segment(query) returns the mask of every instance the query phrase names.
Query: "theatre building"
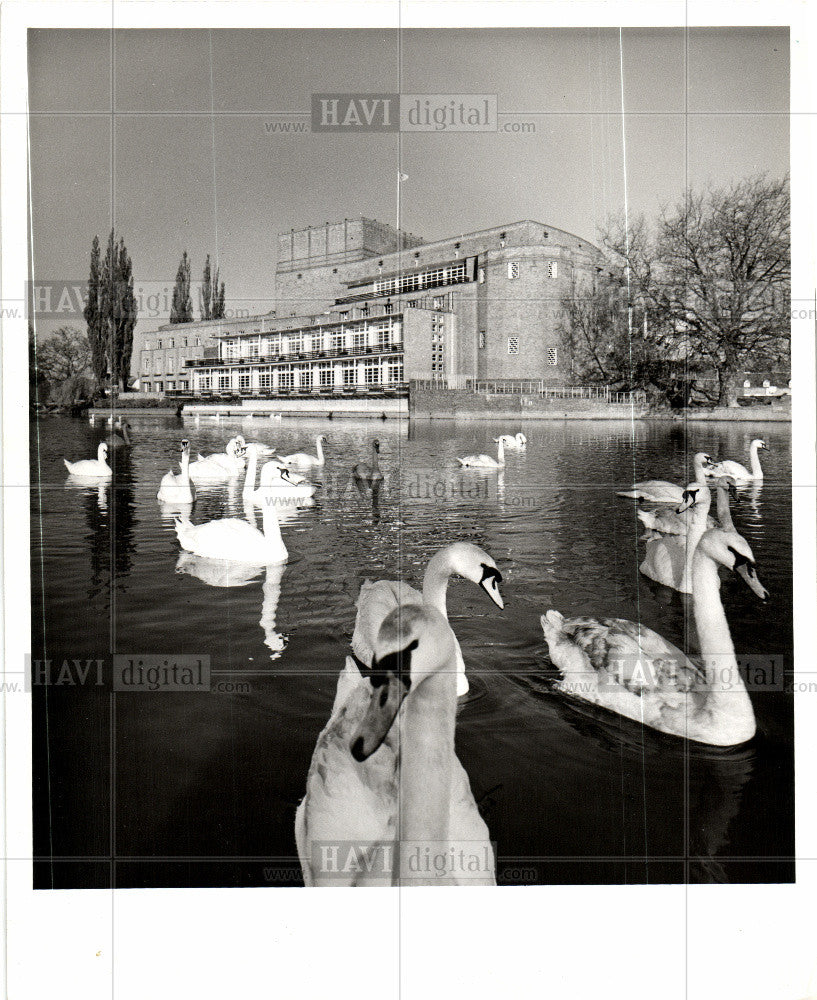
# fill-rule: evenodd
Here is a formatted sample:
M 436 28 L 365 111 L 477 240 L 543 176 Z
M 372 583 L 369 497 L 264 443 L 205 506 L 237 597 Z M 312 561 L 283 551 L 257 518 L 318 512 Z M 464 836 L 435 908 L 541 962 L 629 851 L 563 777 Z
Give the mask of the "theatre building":
M 285 233 L 279 237 L 274 312 L 248 318 L 170 325 L 148 335 L 149 342 L 183 339 L 196 348 L 184 359 L 186 390 L 194 395 L 266 397 L 286 395 L 403 394 L 410 380 L 426 380 L 459 389 L 478 379 L 544 379 L 558 386 L 569 382 L 570 364 L 559 338 L 563 299 L 575 291 L 620 282 L 619 274 L 597 247 L 576 236 L 538 222 L 525 221 L 428 243 L 383 223 L 363 218 Z M 142 351 L 142 387 L 156 392 L 150 374 L 158 365 Z

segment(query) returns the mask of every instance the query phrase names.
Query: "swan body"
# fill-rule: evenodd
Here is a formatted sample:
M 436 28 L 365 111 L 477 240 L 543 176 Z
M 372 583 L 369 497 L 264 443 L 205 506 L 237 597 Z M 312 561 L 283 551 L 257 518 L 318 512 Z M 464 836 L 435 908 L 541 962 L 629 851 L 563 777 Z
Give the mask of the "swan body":
M 563 675 L 557 686 L 564 692 L 669 734 L 717 746 L 733 746 L 751 739 L 757 729 L 752 704 L 739 672 L 720 593 L 719 565 L 738 572 L 761 601 L 769 596 L 756 576 L 754 559 L 747 541 L 735 532 L 717 528 L 706 531 L 696 546 L 692 564 L 692 592 L 694 618 L 701 651 L 701 664 L 693 662 L 677 647 L 644 625 L 620 619 L 566 618 L 552 609 L 540 618 L 551 660 Z
M 69 473 L 74 476 L 86 478 L 110 478 L 114 472 L 107 462 L 108 446 L 107 442 L 101 442 L 98 447 L 96 459 L 87 459 L 71 463 L 63 459 L 65 465 Z
M 478 468 L 499 469 L 505 467 L 504 449 L 505 447 L 504 438 L 500 437 L 498 440 L 497 458 L 495 459 L 490 456 L 484 454 L 476 455 L 472 455 L 456 459 L 462 467 L 473 468 Z
M 193 504 L 195 497 L 195 488 L 191 480 L 189 471 L 190 465 L 190 448 L 189 441 L 183 440 L 181 444 L 180 474 L 174 474 L 172 470 L 165 474 L 161 481 L 157 499 L 163 503 L 170 504 Z
M 247 450 L 254 447 L 259 458 L 272 457 L 277 454 L 274 448 L 262 442 L 246 442 L 243 435 L 238 435 L 236 439 L 238 442 L 241 450 Z
M 498 585 L 502 578 L 494 560 L 483 550 L 469 543 L 456 543 L 438 551 L 428 563 L 424 577 L 422 594 L 402 581 L 364 581 L 357 602 L 358 609 L 351 647 L 357 659 L 367 665 L 371 664 L 377 635 L 384 620 L 395 608 L 418 605 L 433 608 L 447 619 L 447 607 L 446 598 L 449 579 L 454 575 L 459 575 L 479 585 L 501 610 L 504 606 Z M 457 696 L 465 695 L 469 689 L 463 656 L 458 642 L 454 636 L 454 659 L 457 677 Z
M 114 447 L 125 445 L 129 446 L 133 444 L 130 437 L 131 424 L 119 416 L 112 425 L 113 431 L 110 440 L 110 445 Z
M 263 532 L 247 520 L 236 518 L 227 518 L 210 521 L 200 525 L 194 525 L 187 516 L 177 516 L 174 521 L 177 536 L 183 549 L 211 559 L 221 559 L 254 565 L 271 565 L 287 562 L 288 552 L 281 536 L 280 527 L 273 505 L 264 504 L 263 509 Z
M 199 454 L 197 461 L 191 465 L 191 474 L 194 481 L 225 482 L 240 475 L 245 466 L 244 451 L 237 437 L 228 442 L 224 453 L 214 453 L 206 457 Z M 218 473 L 219 467 L 226 474 L 226 478 Z
M 655 502 L 680 504 L 683 499 L 684 487 L 676 485 L 667 481 L 651 480 L 633 484 L 632 490 L 618 492 L 617 496 L 645 500 Z M 710 457 L 704 453 L 697 453 L 694 457 L 693 464 L 695 477 L 695 481 L 702 484 L 706 482 L 706 477 L 711 474 L 711 464 Z
M 306 783 L 306 793 L 296 812 L 295 835 L 305 886 L 480 885 L 495 885 L 495 860 L 487 826 L 478 811 L 467 774 L 456 756 L 454 743 L 457 703 L 453 668 L 454 637 L 446 618 L 433 608 L 417 605 L 394 609 L 381 623 L 375 642 L 372 671 L 365 679 L 349 657 L 340 676 L 330 720 L 318 738 Z M 327 871 L 317 842 L 361 844 L 360 863 L 340 864 L 340 871 Z M 454 858 L 461 851 L 476 863 L 469 872 L 451 862 L 440 871 L 410 862 L 423 857 L 423 845 L 430 845 L 435 857 Z
M 644 558 L 639 568 L 642 574 L 663 585 L 684 593 L 691 593 L 691 572 L 694 550 L 707 527 L 708 514 L 711 502 L 710 489 L 693 482 L 684 493 L 684 502 L 676 512 L 679 516 L 691 509 L 693 514 L 688 534 L 661 536 L 647 540 Z
M 502 435 L 498 438 L 493 439 L 495 443 L 499 443 L 501 439 L 506 450 L 519 451 L 525 450 L 527 442 L 526 436 L 521 431 L 514 435 Z
M 718 477 L 725 476 L 730 476 L 741 482 L 756 481 L 762 481 L 764 477 L 758 454 L 758 450 L 768 450 L 767 446 L 762 439 L 754 439 L 749 446 L 750 469 L 735 461 L 727 460 L 713 466 L 711 474 Z
M 357 480 L 365 481 L 369 486 L 374 482 L 384 479 L 379 466 L 379 459 L 380 443 L 378 439 L 372 440 L 372 455 L 370 463 L 360 462 L 355 465 L 352 470 L 353 477 Z
M 313 456 L 307 453 L 301 452 L 281 457 L 280 461 L 286 465 L 295 465 L 301 467 L 319 467 L 325 465 L 325 457 L 323 451 L 323 445 L 327 440 L 324 435 L 318 435 L 316 439 L 316 450 L 317 454 Z

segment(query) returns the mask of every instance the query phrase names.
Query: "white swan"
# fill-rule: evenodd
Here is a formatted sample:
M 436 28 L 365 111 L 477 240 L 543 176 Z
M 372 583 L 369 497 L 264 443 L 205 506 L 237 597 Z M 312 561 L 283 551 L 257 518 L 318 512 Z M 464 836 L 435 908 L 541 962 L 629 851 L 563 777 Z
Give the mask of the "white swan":
M 188 440 L 182 440 L 181 449 L 180 474 L 174 474 L 172 470 L 165 474 L 161 481 L 157 497 L 159 501 L 169 504 L 193 504 L 195 497 L 195 488 L 191 480 L 189 472 L 190 464 L 190 446 Z
M 113 447 L 124 445 L 132 446 L 132 442 L 130 435 L 131 426 L 128 421 L 120 416 L 116 420 L 112 425 L 113 431 L 110 440 L 110 445 Z
M 756 576 L 754 559 L 747 541 L 735 532 L 717 528 L 706 531 L 697 545 L 692 563 L 692 594 L 694 617 L 701 652 L 702 666 L 696 665 L 678 648 L 653 631 L 633 622 L 620 619 L 566 618 L 552 609 L 540 618 L 552 662 L 564 677 L 557 685 L 561 690 L 661 731 L 707 744 L 729 746 L 748 741 L 757 729 L 751 701 L 739 673 L 733 645 L 720 594 L 719 564 L 739 573 L 761 601 L 769 595 Z
M 207 456 L 198 455 L 198 461 L 212 463 L 222 466 L 231 476 L 240 475 L 245 466 L 245 452 L 239 437 L 233 437 L 227 444 L 224 452 L 213 453 Z
M 499 608 L 503 610 L 504 604 L 499 589 L 502 577 L 493 559 L 482 549 L 470 543 L 455 543 L 438 551 L 428 563 L 424 576 L 422 594 L 402 581 L 364 581 L 357 602 L 358 610 L 352 642 L 352 649 L 358 660 L 367 665 L 371 663 L 377 635 L 385 617 L 398 606 L 421 605 L 433 608 L 447 618 L 447 588 L 451 576 L 458 575 L 479 585 Z M 469 689 L 461 649 L 455 637 L 455 659 L 457 675 L 457 695 L 465 695 Z
M 355 465 L 352 470 L 353 477 L 357 480 L 362 480 L 371 486 L 372 483 L 384 479 L 379 464 L 379 459 L 380 443 L 378 439 L 372 440 L 372 457 L 370 463 L 360 462 Z
M 525 450 L 527 442 L 526 436 L 521 431 L 514 435 L 502 435 L 498 438 L 493 439 L 496 444 L 502 440 L 506 449 L 509 450 L 520 451 Z
M 252 443 L 246 446 L 249 455 L 243 493 L 244 499 L 248 498 L 257 506 L 262 506 L 268 503 L 277 504 L 279 500 L 290 500 L 307 499 L 313 496 L 316 491 L 316 487 L 275 460 L 264 464 L 261 470 L 259 489 L 255 488 L 258 453 L 256 446 Z
M 655 502 L 680 504 L 683 497 L 684 487 L 676 485 L 667 481 L 651 480 L 633 484 L 632 490 L 617 492 L 618 496 L 645 500 Z M 698 453 L 694 456 L 693 465 L 695 481 L 702 484 L 706 483 L 706 476 L 710 475 L 711 465 L 710 456 L 705 453 Z
M 245 450 L 254 447 L 259 458 L 276 456 L 276 452 L 274 448 L 262 442 L 246 442 L 243 435 L 238 435 L 236 439 L 241 450 Z
M 689 508 L 680 513 L 674 510 L 665 508 L 650 510 L 637 509 L 637 516 L 648 530 L 659 534 L 680 536 L 687 535 L 693 516 L 693 510 Z M 711 516 L 707 516 L 706 529 L 719 526 L 733 531 L 733 523 L 729 507 L 729 497 L 736 498 L 735 481 L 730 477 L 724 477 L 709 484 L 711 488 L 716 488 L 717 523 Z
M 364 679 L 349 658 L 340 676 L 330 720 L 318 739 L 307 778 L 306 793 L 296 812 L 295 837 L 305 885 L 495 885 L 495 860 L 487 826 L 478 811 L 467 774 L 456 756 L 454 743 L 457 703 L 453 672 L 454 636 L 445 618 L 432 608 L 415 605 L 394 610 L 382 623 L 376 639 L 371 673 Z M 343 843 L 337 868 L 327 865 L 321 847 Z M 348 864 L 348 843 L 359 844 L 360 855 Z M 429 847 L 435 864 L 427 864 Z
M 642 574 L 663 585 L 684 593 L 690 593 L 692 564 L 695 548 L 707 528 L 708 513 L 711 503 L 711 494 L 709 488 L 693 482 L 684 492 L 684 501 L 676 512 L 679 516 L 689 509 L 693 512 L 687 535 L 668 535 L 656 537 L 647 541 L 644 558 L 639 568 Z
M 77 461 L 72 463 L 62 459 L 69 473 L 74 476 L 84 478 L 110 478 L 114 472 L 107 462 L 108 446 L 107 442 L 100 442 L 97 451 L 97 458 Z
M 183 549 L 213 559 L 224 559 L 233 562 L 256 565 L 269 565 L 287 562 L 288 553 L 282 538 L 274 506 L 265 504 L 262 511 L 263 532 L 248 520 L 237 518 L 225 518 L 194 526 L 187 515 L 174 518 L 175 531 Z M 249 504 L 249 514 L 254 512 Z
M 504 467 L 505 463 L 504 452 L 504 440 L 501 436 L 498 440 L 497 460 L 485 454 L 475 455 L 471 455 L 464 458 L 458 458 L 457 460 L 462 467 L 468 467 L 498 469 Z
M 758 450 L 768 450 L 767 446 L 762 439 L 753 439 L 749 447 L 749 456 L 751 469 L 747 469 L 737 461 L 726 460 L 713 466 L 710 475 L 717 476 L 730 476 L 739 481 L 745 482 L 754 481 L 763 481 L 764 475 L 760 464 Z
M 325 457 L 323 451 L 323 445 L 328 439 L 323 435 L 316 436 L 316 450 L 317 454 L 315 456 L 302 452 L 296 453 L 286 456 L 281 457 L 280 461 L 286 465 L 295 465 L 305 467 L 316 467 L 325 465 Z

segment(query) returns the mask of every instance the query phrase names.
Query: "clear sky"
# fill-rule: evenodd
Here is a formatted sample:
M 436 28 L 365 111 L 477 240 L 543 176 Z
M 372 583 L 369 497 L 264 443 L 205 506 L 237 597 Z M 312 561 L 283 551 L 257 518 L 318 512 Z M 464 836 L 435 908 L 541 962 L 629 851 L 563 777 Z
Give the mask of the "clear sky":
M 278 232 L 363 215 L 395 223 L 397 165 L 410 178 L 402 186 L 401 225 L 429 241 L 530 217 L 594 240 L 598 224 L 625 207 L 618 30 L 611 29 L 402 31 L 213 31 L 32 31 L 30 38 L 30 94 L 35 280 L 86 281 L 91 240 L 97 232 L 103 240 L 113 223 L 124 237 L 133 260 L 136 284 L 172 283 L 182 250 L 191 253 L 194 280 L 200 277 L 206 252 L 219 258 L 229 308 L 272 309 Z M 787 29 L 625 29 L 623 51 L 627 192 L 630 212 L 654 216 L 663 204 L 675 202 L 686 185 L 719 185 L 762 170 L 778 176 L 789 170 L 789 50 Z M 308 121 L 311 93 L 329 92 L 497 94 L 501 122 L 534 123 L 535 132 L 342 135 L 270 132 L 269 123 Z M 136 333 L 155 328 L 157 321 L 141 318 Z M 80 315 L 67 320 L 84 327 Z

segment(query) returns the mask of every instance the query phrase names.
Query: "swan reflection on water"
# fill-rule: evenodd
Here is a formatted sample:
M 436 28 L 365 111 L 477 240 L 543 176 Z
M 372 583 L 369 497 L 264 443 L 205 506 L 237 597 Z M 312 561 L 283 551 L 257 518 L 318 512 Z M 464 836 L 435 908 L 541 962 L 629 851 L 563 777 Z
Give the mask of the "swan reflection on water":
M 277 609 L 281 594 L 281 582 L 287 564 L 268 565 L 251 565 L 224 559 L 215 559 L 198 555 L 187 551 L 182 551 L 176 563 L 176 572 L 194 577 L 209 586 L 217 588 L 237 588 L 249 585 L 263 576 L 262 592 L 263 596 L 259 623 L 264 633 L 264 642 L 272 654 L 271 659 L 277 659 L 286 647 L 289 638 L 276 630 Z
M 107 491 L 111 484 L 94 478 L 69 475 L 66 480 L 65 487 L 67 488 L 80 490 L 88 496 L 96 495 L 98 507 L 101 512 L 107 512 L 108 508 L 108 504 Z

